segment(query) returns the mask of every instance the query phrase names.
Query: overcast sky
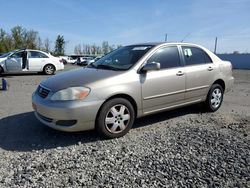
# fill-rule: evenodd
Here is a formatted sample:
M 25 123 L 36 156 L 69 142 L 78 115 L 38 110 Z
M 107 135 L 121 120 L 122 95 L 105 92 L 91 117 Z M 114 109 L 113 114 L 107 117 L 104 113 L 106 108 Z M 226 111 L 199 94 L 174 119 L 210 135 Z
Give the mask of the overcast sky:
M 24 1 L 16 0 L 1 0 L 0 23 L 0 27 L 9 32 L 12 27 L 20 25 L 28 29 L 33 29 L 39 32 L 40 36 L 44 39 L 48 36 L 53 42 L 58 34 L 62 34 L 67 42 L 66 53 L 73 53 L 75 44 L 100 44 L 105 40 L 112 44 L 120 44 L 124 45 L 133 43 L 155 41 L 163 41 L 167 32 L 169 41 L 181 41 L 197 43 L 213 50 L 215 37 L 218 36 L 218 52 L 231 52 L 235 51 L 246 52 L 250 52 L 250 0 L 176 0 L 172 1 L 162 0 L 107 0 L 103 1 L 99 0 L 45 0 L 41 1 L 35 0 L 28 0 Z

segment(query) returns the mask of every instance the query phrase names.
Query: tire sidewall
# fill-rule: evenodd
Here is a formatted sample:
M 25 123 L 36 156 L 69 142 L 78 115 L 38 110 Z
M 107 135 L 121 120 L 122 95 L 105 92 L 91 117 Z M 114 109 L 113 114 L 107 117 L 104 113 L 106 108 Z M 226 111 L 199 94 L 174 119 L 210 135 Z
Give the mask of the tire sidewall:
M 134 122 L 135 118 L 135 112 L 133 107 L 131 103 L 127 100 L 123 98 L 114 98 L 104 103 L 100 111 L 97 116 L 96 123 L 96 128 L 98 132 L 102 135 L 107 138 L 117 138 L 123 136 L 128 133 L 132 126 Z M 105 123 L 105 119 L 108 112 L 113 106 L 117 105 L 120 104 L 121 104 L 126 106 L 130 113 L 130 117 L 131 117 L 129 124 L 124 131 L 115 134 L 110 132 L 106 129 Z
M 224 91 L 222 87 L 220 86 L 222 85 L 217 84 L 213 84 L 210 89 L 209 92 L 208 96 L 207 101 L 206 100 L 207 106 L 209 111 L 214 112 L 218 110 L 222 104 L 224 96 Z M 213 107 L 211 102 L 212 94 L 215 89 L 220 89 L 221 93 L 222 93 L 221 100 L 221 101 L 218 107 L 216 108 Z

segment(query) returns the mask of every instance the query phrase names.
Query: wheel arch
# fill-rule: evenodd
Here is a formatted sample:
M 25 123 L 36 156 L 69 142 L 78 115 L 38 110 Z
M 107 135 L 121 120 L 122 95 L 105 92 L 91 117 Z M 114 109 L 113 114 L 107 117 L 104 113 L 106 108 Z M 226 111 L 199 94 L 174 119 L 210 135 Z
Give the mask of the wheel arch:
M 214 84 L 218 84 L 222 86 L 221 87 L 223 88 L 223 91 L 225 91 L 225 84 L 224 80 L 220 79 L 216 79 L 218 80 L 214 81 L 212 85 Z
M 135 115 L 135 119 L 137 116 L 137 111 L 138 107 L 136 101 L 135 102 L 134 98 L 127 94 L 122 94 L 122 93 L 120 94 L 116 94 L 112 96 L 111 96 L 105 100 L 98 110 L 95 120 L 95 124 L 96 124 L 97 118 L 98 117 L 101 110 L 104 104 L 109 101 L 115 98 L 123 98 L 129 101 L 132 105 L 134 109 Z

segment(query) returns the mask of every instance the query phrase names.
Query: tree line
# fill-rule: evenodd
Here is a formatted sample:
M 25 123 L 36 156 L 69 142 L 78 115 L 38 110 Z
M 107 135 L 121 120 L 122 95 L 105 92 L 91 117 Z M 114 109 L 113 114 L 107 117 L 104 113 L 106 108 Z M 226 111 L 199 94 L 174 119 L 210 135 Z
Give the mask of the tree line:
M 103 41 L 101 45 L 91 44 L 82 44 L 82 45 L 80 44 L 76 45 L 74 49 L 74 53 L 80 55 L 80 54 L 95 55 L 106 54 L 122 46 L 120 45 L 111 45 L 107 42 L 109 41 Z
M 15 26 L 9 31 L 11 32 L 7 32 L 1 28 L 0 29 L 0 53 L 4 53 L 18 49 L 32 49 L 41 50 L 52 54 L 57 56 L 62 55 L 66 54 L 65 53 L 66 42 L 63 35 L 58 35 L 55 41 L 53 42 L 48 38 L 42 39 L 39 35 L 38 31 L 32 30 L 34 29 L 26 30 L 28 29 L 21 27 L 23 26 Z M 75 54 L 84 54 L 91 55 L 106 54 L 115 49 L 120 47 L 122 45 L 110 45 L 107 41 L 103 41 L 101 45 L 91 44 L 82 44 L 84 45 L 79 44 L 75 46 L 74 51 Z
M 42 41 L 41 37 L 40 37 L 38 32 L 34 30 L 28 30 L 20 26 L 14 26 L 10 31 L 10 33 L 8 33 L 1 28 L 0 29 L 0 53 L 3 53 L 11 51 L 18 49 L 22 49 L 26 48 L 31 49 L 35 49 L 45 51 L 51 53 L 55 55 L 64 55 L 66 42 L 65 41 L 63 36 L 62 35 L 58 35 L 54 43 L 54 48 L 52 48 L 52 41 L 48 38 L 46 38 Z

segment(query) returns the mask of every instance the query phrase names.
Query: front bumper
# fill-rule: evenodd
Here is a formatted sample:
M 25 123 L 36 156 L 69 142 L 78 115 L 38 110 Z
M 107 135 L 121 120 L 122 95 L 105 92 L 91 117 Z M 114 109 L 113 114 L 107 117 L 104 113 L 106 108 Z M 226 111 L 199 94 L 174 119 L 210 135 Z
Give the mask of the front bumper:
M 35 93 L 32 96 L 32 105 L 35 112 L 35 115 L 39 121 L 48 126 L 54 129 L 70 132 L 82 131 L 86 130 L 90 130 L 95 128 L 95 119 L 98 111 L 104 101 L 52 101 L 44 99 L 39 96 Z M 60 122 L 71 122 L 68 124 L 66 123 L 60 124 Z

